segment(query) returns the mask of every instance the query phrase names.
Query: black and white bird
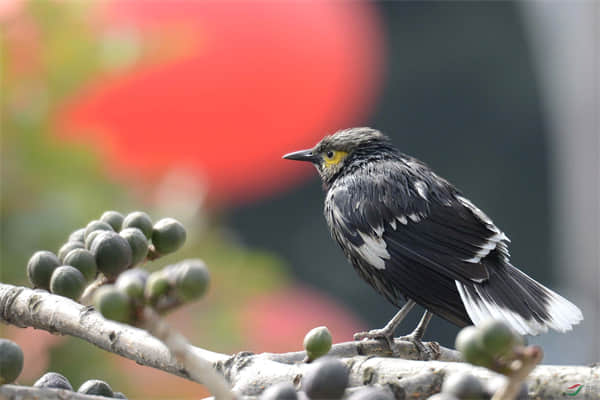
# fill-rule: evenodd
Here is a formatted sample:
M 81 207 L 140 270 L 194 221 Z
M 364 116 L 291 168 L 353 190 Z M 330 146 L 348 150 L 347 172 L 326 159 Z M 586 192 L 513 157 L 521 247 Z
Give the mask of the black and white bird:
M 390 341 L 397 326 L 416 303 L 427 309 L 416 329 L 405 338 L 423 348 L 420 341 L 433 313 L 459 326 L 476 325 L 488 319 L 502 320 L 520 334 L 538 335 L 550 328 L 563 333 L 584 319 L 578 307 L 517 269 L 510 263 L 508 248 L 509 239 L 488 217 L 456 188 L 420 161 L 397 150 L 386 136 L 374 129 L 361 127 L 343 130 L 322 139 L 315 147 L 285 155 L 285 159 L 311 162 L 318 170 L 326 193 L 324 213 L 331 234 L 361 277 L 395 306 L 401 306 L 403 297 L 407 302 L 384 328 L 356 334 L 354 338 L 385 338 Z

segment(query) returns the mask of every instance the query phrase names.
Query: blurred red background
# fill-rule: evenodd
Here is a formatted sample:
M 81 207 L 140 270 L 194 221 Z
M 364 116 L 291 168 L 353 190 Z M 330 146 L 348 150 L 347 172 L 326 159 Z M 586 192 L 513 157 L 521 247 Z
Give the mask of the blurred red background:
M 120 73 L 96 78 L 66 105 L 61 121 L 68 129 L 65 138 L 91 141 L 104 157 L 113 174 L 121 178 L 154 180 L 162 177 L 171 168 L 185 169 L 197 175 L 207 186 L 209 198 L 237 202 L 255 198 L 292 182 L 310 171 L 281 161 L 281 155 L 292 150 L 311 146 L 325 134 L 356 123 L 370 113 L 380 81 L 383 55 L 382 36 L 374 9 L 367 2 L 294 2 L 290 3 L 220 2 L 178 2 L 176 7 L 170 2 L 146 1 L 109 2 L 100 15 L 99 29 L 107 31 L 134 26 L 156 51 L 131 68 Z

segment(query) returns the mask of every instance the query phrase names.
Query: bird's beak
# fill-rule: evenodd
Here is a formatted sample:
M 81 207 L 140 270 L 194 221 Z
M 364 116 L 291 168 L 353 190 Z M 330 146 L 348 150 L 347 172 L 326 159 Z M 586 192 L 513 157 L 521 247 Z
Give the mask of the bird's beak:
M 283 159 L 302 161 L 316 162 L 317 160 L 317 156 L 313 154 L 313 149 L 306 149 L 308 150 L 303 150 L 290 153 L 287 154 L 283 156 Z

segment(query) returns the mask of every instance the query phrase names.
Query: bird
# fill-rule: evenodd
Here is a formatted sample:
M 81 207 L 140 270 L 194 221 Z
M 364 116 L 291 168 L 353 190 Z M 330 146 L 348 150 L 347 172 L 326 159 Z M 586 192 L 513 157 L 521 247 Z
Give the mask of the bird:
M 501 320 L 521 335 L 536 335 L 552 329 L 561 332 L 569 331 L 584 318 L 577 306 L 536 281 L 511 264 L 508 246 L 510 240 L 489 217 L 452 184 L 438 175 L 423 162 L 398 150 L 387 136 L 375 129 L 367 127 L 355 127 L 338 131 L 326 136 L 310 149 L 297 151 L 284 155 L 283 159 L 310 162 L 316 167 L 325 191 L 324 214 L 330 233 L 360 277 L 400 310 L 384 327 L 354 334 L 354 339 L 386 339 L 391 348 L 395 330 L 416 304 L 426 309 L 416 328 L 401 338 L 412 342 L 423 356 L 431 356 L 421 340 L 432 317 L 436 315 L 458 326 L 479 325 L 490 319 Z

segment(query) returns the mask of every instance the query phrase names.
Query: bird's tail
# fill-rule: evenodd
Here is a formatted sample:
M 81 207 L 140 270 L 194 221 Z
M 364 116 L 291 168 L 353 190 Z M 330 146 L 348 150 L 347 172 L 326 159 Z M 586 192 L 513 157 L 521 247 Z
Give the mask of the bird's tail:
M 489 268 L 490 276 L 488 280 L 482 283 L 467 283 L 456 281 L 457 288 L 468 315 L 475 325 L 489 319 L 501 320 L 507 323 L 518 333 L 534 335 L 545 332 L 550 328 L 560 332 L 569 331 L 584 318 L 578 307 L 556 293 L 540 284 L 510 264 L 506 264 L 499 267 Z

